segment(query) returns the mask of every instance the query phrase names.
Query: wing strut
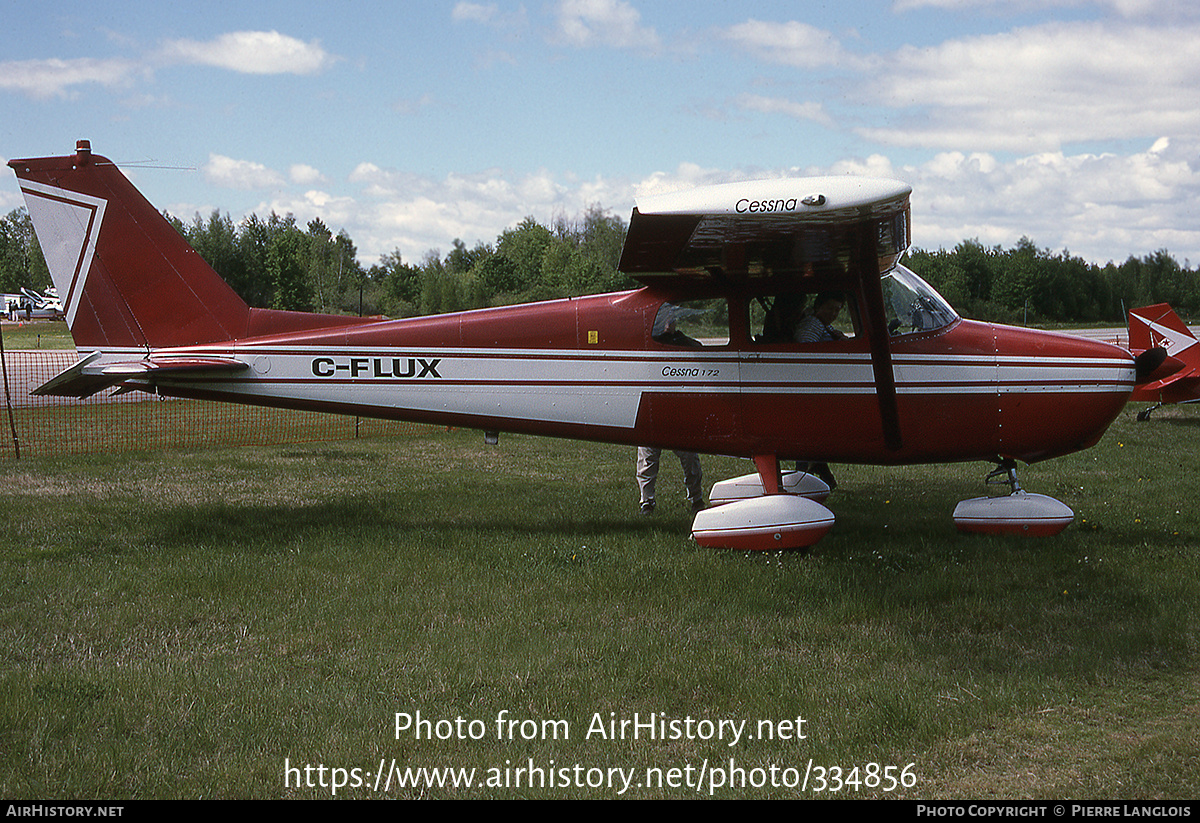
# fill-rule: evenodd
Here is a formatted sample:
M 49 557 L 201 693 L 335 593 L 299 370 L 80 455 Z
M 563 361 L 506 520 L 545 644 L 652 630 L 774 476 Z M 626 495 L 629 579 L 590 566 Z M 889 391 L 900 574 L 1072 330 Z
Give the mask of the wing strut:
M 890 349 L 890 337 L 887 326 L 877 254 L 876 225 L 870 221 L 862 223 L 857 232 L 852 264 L 859 279 L 859 289 L 863 297 L 862 318 L 870 346 L 873 371 L 885 445 L 890 451 L 898 451 L 902 446 L 894 373 Z

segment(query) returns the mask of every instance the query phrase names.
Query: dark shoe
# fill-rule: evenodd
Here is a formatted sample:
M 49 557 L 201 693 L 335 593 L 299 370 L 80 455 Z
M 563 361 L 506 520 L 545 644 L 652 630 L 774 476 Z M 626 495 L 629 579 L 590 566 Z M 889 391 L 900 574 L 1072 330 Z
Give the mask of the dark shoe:
M 796 470 L 811 474 L 824 481 L 831 491 L 836 488 L 837 482 L 827 463 L 816 463 L 799 461 L 796 465 Z
M 690 505 L 692 513 L 697 513 L 706 509 L 707 507 L 704 501 L 702 500 L 691 501 Z
M 640 513 L 644 516 L 648 516 L 653 514 L 655 507 L 655 503 L 652 501 L 642 502 L 640 508 Z

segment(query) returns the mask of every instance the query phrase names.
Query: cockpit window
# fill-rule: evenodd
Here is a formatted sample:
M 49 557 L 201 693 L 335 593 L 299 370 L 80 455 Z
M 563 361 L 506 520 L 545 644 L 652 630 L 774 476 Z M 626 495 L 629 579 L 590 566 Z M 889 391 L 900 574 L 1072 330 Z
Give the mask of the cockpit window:
M 657 312 L 652 331 L 652 339 L 664 345 L 681 346 L 727 346 L 730 341 L 728 302 L 723 299 L 706 299 L 663 303 Z
M 897 265 L 882 276 L 881 283 L 889 333 L 895 335 L 932 331 L 948 325 L 959 317 L 955 311 L 935 290 L 909 269 L 901 265 Z
M 766 344 L 814 343 L 846 341 L 857 336 L 859 318 L 855 297 L 852 293 L 829 291 L 810 295 L 789 292 L 756 296 L 750 302 L 750 326 L 753 343 Z

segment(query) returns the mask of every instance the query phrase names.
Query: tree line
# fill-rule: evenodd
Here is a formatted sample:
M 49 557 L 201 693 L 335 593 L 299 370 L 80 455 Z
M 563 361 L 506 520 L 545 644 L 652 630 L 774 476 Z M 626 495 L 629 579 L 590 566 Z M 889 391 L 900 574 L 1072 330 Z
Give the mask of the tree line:
M 612 291 L 636 285 L 617 269 L 627 224 L 595 205 L 575 217 L 557 216 L 546 226 L 529 217 L 499 235 L 493 244 L 478 242 L 473 248 L 456 239 L 447 254 L 431 249 L 417 262 L 406 261 L 398 248 L 367 269 L 358 262 L 356 245 L 344 229 L 335 234 L 318 218 L 301 227 L 293 215 L 249 216 L 236 225 L 229 215 L 214 211 L 205 219 L 198 214 L 189 222 L 165 215 L 185 239 L 252 306 L 332 313 L 404 317 Z M 1200 279 L 1185 259 L 1182 267 L 1166 250 L 1100 266 L 1068 253 L 1039 248 L 1024 237 L 1013 248 L 986 247 L 977 240 L 964 240 L 951 250 L 910 250 L 905 263 L 936 288 L 965 317 L 1024 325 L 1051 322 L 1124 323 L 1128 308 L 1169 301 L 1183 317 L 1200 313 Z M 40 291 L 52 284 L 27 212 L 22 207 L 0 219 L 0 292 L 15 292 L 24 287 Z
M 1040 249 L 1026 236 L 1010 249 L 983 246 L 977 239 L 960 242 L 953 250 L 911 250 L 905 263 L 933 286 L 965 317 L 1022 325 L 1048 322 L 1125 323 L 1128 309 L 1159 302 L 1168 302 L 1184 317 L 1200 312 L 1200 279 L 1185 259 L 1182 266 L 1164 249 L 1139 258 L 1131 255 L 1122 263 L 1093 264 L 1069 253 Z

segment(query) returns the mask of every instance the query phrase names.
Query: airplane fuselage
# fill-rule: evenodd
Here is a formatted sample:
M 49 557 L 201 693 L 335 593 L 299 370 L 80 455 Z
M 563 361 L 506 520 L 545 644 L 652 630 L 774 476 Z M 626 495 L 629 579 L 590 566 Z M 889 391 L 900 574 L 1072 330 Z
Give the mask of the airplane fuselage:
M 903 445 L 895 451 L 884 444 L 869 350 L 863 339 L 834 343 L 765 345 L 754 341 L 746 320 L 746 299 L 730 295 L 728 339 L 691 349 L 661 344 L 650 336 L 655 314 L 674 294 L 645 287 L 635 291 L 443 315 L 248 338 L 223 343 L 153 350 L 154 360 L 199 356 L 234 359 L 249 367 L 232 374 L 159 377 L 154 382 L 162 394 L 310 409 L 366 416 L 744 456 L 772 452 L 780 457 L 881 464 L 977 460 L 999 456 L 1035 461 L 1094 445 L 1124 404 L 1134 381 L 1132 358 L 1118 347 L 1063 335 L 962 320 L 932 332 L 899 336 L 891 342 Z M 106 350 L 105 359 L 124 360 L 148 354 L 145 350 Z

